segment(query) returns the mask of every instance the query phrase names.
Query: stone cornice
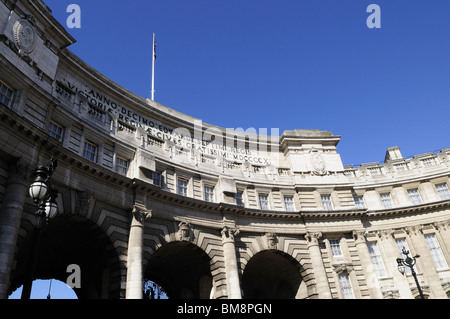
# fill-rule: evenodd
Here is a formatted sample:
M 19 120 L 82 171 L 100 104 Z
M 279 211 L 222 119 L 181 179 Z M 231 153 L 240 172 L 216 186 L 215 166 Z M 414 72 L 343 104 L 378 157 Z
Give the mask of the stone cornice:
M 450 200 L 444 200 L 435 202 L 417 205 L 400 207 L 398 208 L 378 210 L 373 210 L 367 211 L 366 216 L 369 218 L 374 218 L 384 216 L 399 215 L 403 214 L 420 213 L 426 213 L 438 209 L 450 207 Z

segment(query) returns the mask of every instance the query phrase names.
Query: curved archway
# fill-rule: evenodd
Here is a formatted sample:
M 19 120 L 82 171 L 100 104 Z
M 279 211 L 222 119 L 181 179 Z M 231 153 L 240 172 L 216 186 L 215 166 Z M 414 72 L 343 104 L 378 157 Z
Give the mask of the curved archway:
M 75 285 L 73 289 L 79 299 L 119 298 L 120 290 L 112 288 L 113 278 L 112 274 L 116 272 L 120 264 L 111 243 L 106 235 L 92 222 L 84 218 L 73 216 L 58 216 L 42 229 L 40 238 L 36 269 L 34 279 L 54 279 L 64 282 L 71 281 Z M 17 266 L 13 274 L 11 285 L 11 291 L 24 284 L 28 270 L 27 266 L 30 260 L 34 230 L 30 230 L 20 244 L 17 256 Z
M 250 259 L 244 270 L 242 278 L 243 298 L 248 299 L 294 299 L 302 282 L 302 278 L 300 272 L 301 267 L 299 263 L 290 256 L 280 251 L 274 250 L 267 250 L 258 253 Z
M 161 286 L 167 294 L 169 298 L 178 299 L 205 299 L 209 298 L 212 287 L 212 278 L 210 268 L 210 259 L 205 252 L 193 244 L 188 242 L 178 241 L 166 244 L 159 248 L 151 257 L 148 263 L 145 273 L 145 278 Z

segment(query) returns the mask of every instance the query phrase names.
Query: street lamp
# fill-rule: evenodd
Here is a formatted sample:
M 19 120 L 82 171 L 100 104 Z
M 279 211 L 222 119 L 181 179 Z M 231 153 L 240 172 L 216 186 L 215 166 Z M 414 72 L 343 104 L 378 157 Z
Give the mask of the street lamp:
M 21 299 L 29 299 L 31 294 L 32 281 L 33 281 L 36 268 L 39 245 L 40 233 L 44 222 L 47 223 L 57 214 L 57 206 L 56 199 L 58 195 L 57 189 L 51 185 L 50 178 L 57 166 L 57 160 L 52 159 L 44 166 L 42 165 L 37 168 L 34 173 L 35 178 L 29 189 L 29 195 L 33 200 L 38 209 L 35 213 L 37 221 L 33 234 L 31 262 L 28 265 L 28 270 L 27 274 L 28 276 L 23 286 Z
M 399 258 L 397 258 L 398 269 L 402 276 L 405 272 L 405 266 L 409 267 L 411 270 L 411 274 L 412 274 L 417 286 L 421 299 L 425 299 L 421 288 L 417 278 L 416 273 L 414 269 L 414 265 L 416 264 L 416 258 L 420 257 L 421 256 L 417 255 L 411 258 L 409 255 L 410 252 L 404 247 L 403 246 L 402 252 L 406 257 L 405 259 Z

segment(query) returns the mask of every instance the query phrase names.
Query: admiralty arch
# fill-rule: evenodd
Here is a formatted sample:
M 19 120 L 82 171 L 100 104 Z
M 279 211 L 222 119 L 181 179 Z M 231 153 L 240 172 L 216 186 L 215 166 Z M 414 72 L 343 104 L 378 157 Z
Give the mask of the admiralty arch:
M 0 298 L 5 299 L 16 289 L 31 279 L 57 279 L 66 282 L 68 265 L 77 265 L 81 271 L 81 284 L 74 288 L 78 298 L 137 299 L 144 297 L 143 281 L 150 280 L 162 287 L 170 298 L 261 299 L 283 298 L 320 299 L 447 298 L 450 294 L 450 148 L 406 158 L 397 145 L 387 149 L 384 162 L 344 166 L 336 149 L 341 137 L 326 131 L 296 129 L 278 134 L 233 130 L 215 126 L 134 94 L 105 77 L 72 53 L 70 47 L 75 41 L 53 17 L 49 8 L 40 0 L 0 0 Z M 36 212 L 47 212 L 47 206 L 36 206 L 29 190 L 40 177 L 39 183 L 58 193 L 51 197 L 57 208 L 56 215 L 38 229 Z M 415 272 L 398 270 L 397 258 L 404 257 L 402 250 L 409 250 L 411 258 L 417 255 Z M 39 236 L 39 254 L 34 255 L 37 232 Z

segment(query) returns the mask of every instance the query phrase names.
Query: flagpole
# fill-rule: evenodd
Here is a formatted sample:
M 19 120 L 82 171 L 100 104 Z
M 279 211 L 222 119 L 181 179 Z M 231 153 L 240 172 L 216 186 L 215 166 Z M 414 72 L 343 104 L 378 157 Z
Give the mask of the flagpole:
M 152 55 L 152 82 L 151 95 L 151 99 L 154 100 L 154 95 L 155 91 L 154 87 L 155 77 L 155 33 L 153 33 L 153 38 Z

